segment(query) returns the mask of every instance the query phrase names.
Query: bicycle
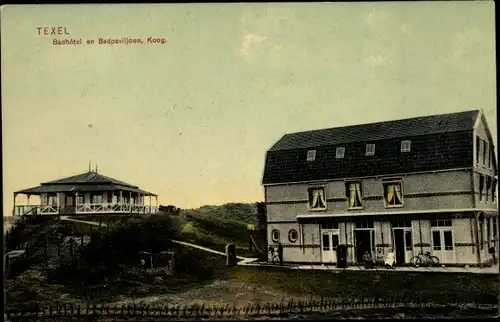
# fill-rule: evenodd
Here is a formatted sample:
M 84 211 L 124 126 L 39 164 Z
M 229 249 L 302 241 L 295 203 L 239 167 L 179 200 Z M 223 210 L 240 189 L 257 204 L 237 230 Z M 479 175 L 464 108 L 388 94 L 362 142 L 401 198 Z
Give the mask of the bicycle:
M 273 263 L 279 263 L 280 261 L 279 257 L 277 253 L 274 249 L 273 247 L 269 247 L 270 262 Z
M 439 259 L 435 256 L 431 256 L 430 252 L 424 252 L 426 253 L 419 252 L 419 254 L 415 256 L 410 259 L 410 264 L 417 267 L 420 265 L 425 266 L 435 266 L 439 265 Z

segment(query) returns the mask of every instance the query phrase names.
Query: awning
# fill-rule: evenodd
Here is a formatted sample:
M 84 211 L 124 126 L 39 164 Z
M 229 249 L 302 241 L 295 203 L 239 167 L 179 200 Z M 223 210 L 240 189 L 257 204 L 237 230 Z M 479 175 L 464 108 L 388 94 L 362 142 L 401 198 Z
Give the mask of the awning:
M 408 215 L 420 215 L 429 214 L 452 213 L 477 212 L 491 213 L 493 212 L 497 213 L 497 210 L 491 210 L 471 208 L 467 209 L 446 209 L 426 210 L 422 210 L 414 211 L 408 210 L 402 211 L 400 208 L 388 209 L 382 212 L 354 212 L 356 211 L 345 213 L 320 213 L 300 214 L 295 217 L 299 221 L 317 221 L 323 219 L 348 218 L 357 218 L 371 216 L 385 216 Z

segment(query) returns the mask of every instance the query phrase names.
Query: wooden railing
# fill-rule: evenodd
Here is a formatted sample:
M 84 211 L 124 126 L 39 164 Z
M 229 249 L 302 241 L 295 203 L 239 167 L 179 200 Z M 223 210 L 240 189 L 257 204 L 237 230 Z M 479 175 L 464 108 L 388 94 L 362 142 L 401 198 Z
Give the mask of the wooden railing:
M 15 205 L 13 211 L 13 215 L 16 216 L 34 215 L 43 214 L 51 215 L 52 214 L 58 214 L 59 212 L 59 206 L 55 205 L 43 205 L 45 206 L 37 205 Z
M 106 203 L 90 203 L 86 204 L 77 204 L 75 213 L 107 213 L 111 212 L 130 213 L 154 213 L 158 211 L 157 206 L 130 204 L 118 203 L 120 204 Z
M 56 205 L 16 205 L 13 210 L 13 216 L 38 215 L 49 215 L 62 213 L 63 214 L 67 213 L 68 214 L 72 213 L 81 214 L 104 213 L 135 213 L 144 214 L 155 213 L 159 210 L 157 206 L 119 203 L 85 203 L 67 207 L 71 207 L 71 211 L 64 208 L 60 209 L 60 207 Z

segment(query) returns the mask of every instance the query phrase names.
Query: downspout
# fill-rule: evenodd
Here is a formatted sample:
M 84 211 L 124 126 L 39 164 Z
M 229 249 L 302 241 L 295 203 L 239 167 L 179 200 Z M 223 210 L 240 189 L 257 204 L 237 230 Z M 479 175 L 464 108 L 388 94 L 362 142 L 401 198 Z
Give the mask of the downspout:
M 320 248 L 320 260 L 322 264 L 323 262 L 323 250 L 321 246 L 322 244 L 322 237 L 323 239 L 321 232 L 321 224 L 318 224 L 318 232 Z M 332 245 L 329 246 L 332 247 Z
M 423 255 L 423 247 L 422 234 L 421 221 L 420 219 L 418 220 L 419 226 L 419 232 L 420 244 L 421 252 Z

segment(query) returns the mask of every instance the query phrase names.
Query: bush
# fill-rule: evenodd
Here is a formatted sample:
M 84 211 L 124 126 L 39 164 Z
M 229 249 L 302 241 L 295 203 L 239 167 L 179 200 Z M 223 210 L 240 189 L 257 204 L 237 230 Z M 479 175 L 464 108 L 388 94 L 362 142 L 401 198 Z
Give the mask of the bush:
M 102 233 L 97 232 L 93 233 L 91 240 L 82 251 L 80 258 L 76 259 L 69 263 L 62 265 L 50 274 L 51 279 L 55 282 L 61 282 L 65 284 L 79 285 L 82 284 L 97 284 L 101 282 L 108 276 L 113 276 L 118 275 L 121 269 L 122 265 L 129 266 L 137 265 L 139 251 L 157 252 L 169 249 L 172 246 L 170 241 L 177 233 L 179 224 L 170 216 L 153 215 L 146 218 L 142 221 Z

